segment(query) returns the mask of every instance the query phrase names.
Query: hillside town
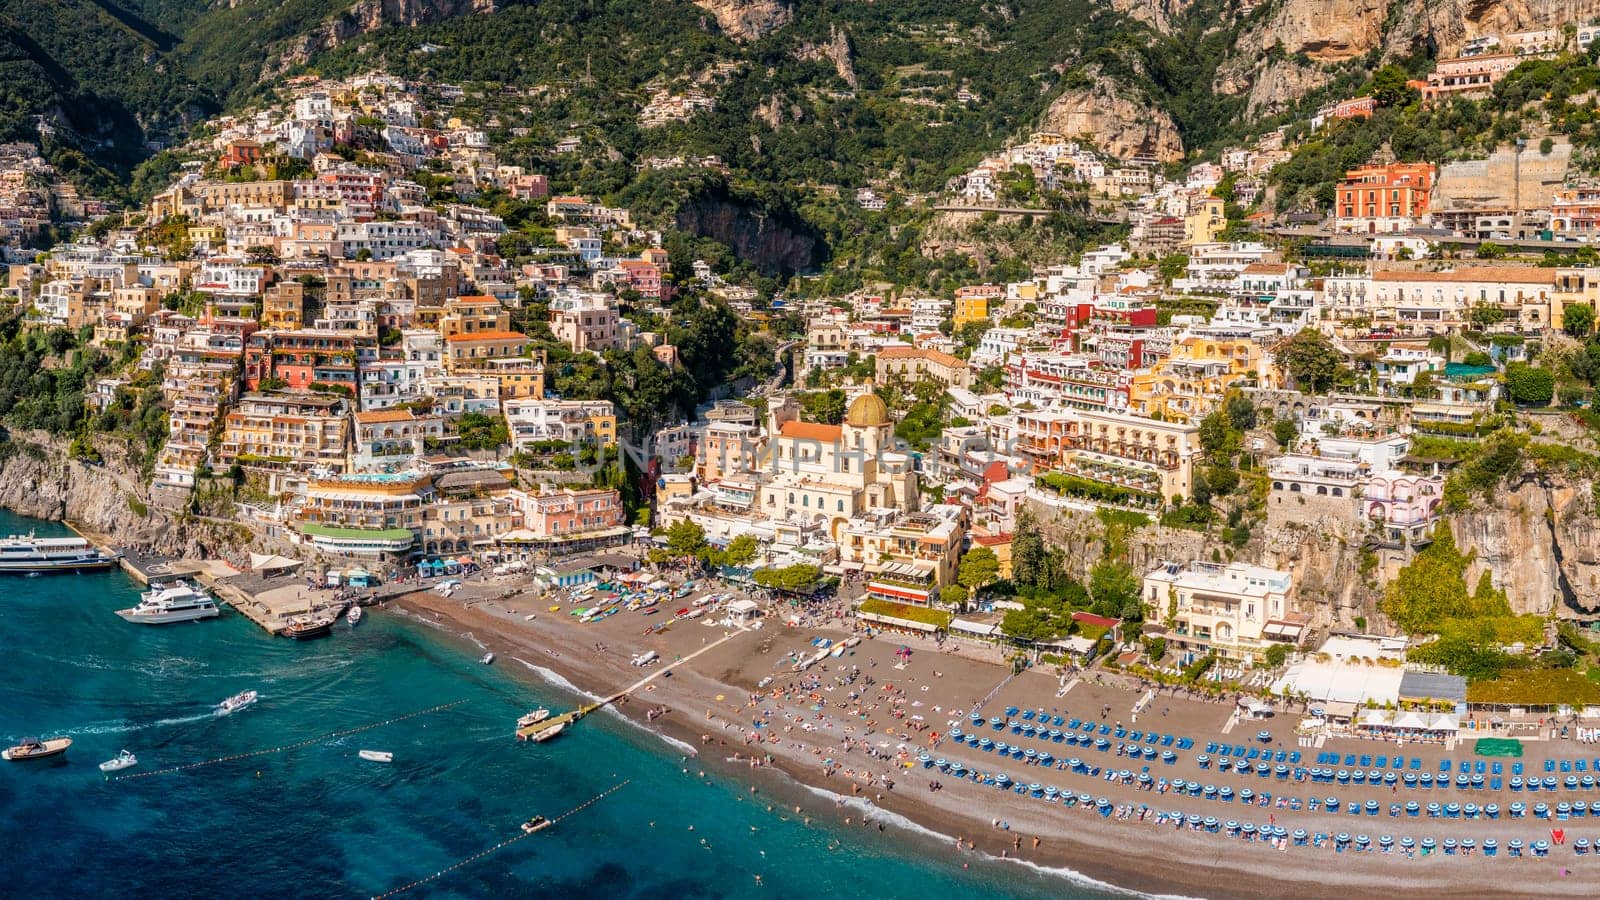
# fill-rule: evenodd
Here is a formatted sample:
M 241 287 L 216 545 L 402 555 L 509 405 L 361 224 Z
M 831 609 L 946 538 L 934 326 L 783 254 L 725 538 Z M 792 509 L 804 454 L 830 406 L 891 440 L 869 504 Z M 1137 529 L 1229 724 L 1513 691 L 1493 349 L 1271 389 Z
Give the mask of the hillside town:
M 298 78 L 286 104 L 213 122 L 170 186 L 88 238 L 10 264 L 5 296 L 24 310 L 26 331 L 67 331 L 126 363 L 85 388 L 95 410 L 160 408 L 167 429 L 146 472 L 152 506 L 225 514 L 270 547 L 333 567 L 361 566 L 398 579 L 438 556 L 545 565 L 615 547 L 665 546 L 671 535 L 725 551 L 722 574 L 806 593 L 843 580 L 860 619 L 882 628 L 993 643 L 1009 639 L 1092 660 L 1112 634 L 1172 671 L 1208 659 L 1247 670 L 1357 624 L 1351 611 L 1297 586 L 1290 555 L 1159 559 L 1132 578 L 1122 602 L 1098 601 L 1040 638 L 1006 632 L 1027 603 L 980 598 L 987 581 L 1014 580 L 1011 545 L 1043 515 L 1093 511 L 1203 528 L 1223 514 L 1242 548 L 1251 529 L 1325 521 L 1399 568 L 1429 543 L 1440 518 L 1451 460 L 1414 451 L 1414 439 L 1487 435 L 1507 404 L 1552 399 L 1517 395 L 1532 343 L 1594 317 L 1600 282 L 1584 264 L 1520 265 L 1445 249 L 1442 236 L 1475 235 L 1494 214 L 1568 237 L 1593 229 L 1584 189 L 1528 190 L 1524 207 L 1461 212 L 1463 176 L 1428 164 L 1376 162 L 1348 171 L 1324 225 L 1348 241 L 1289 247 L 1266 231 L 1239 233 L 1226 208 L 1257 204 L 1264 174 L 1288 157 L 1283 129 L 1165 180 L 1148 159 L 1110 160 L 1076 139 L 1039 132 L 950 185 L 963 203 L 1027 202 L 1004 192 L 1020 167 L 1051 191 L 1070 183 L 1126 202 L 1128 236 L 1014 281 L 962 285 L 949 296 L 869 291 L 752 305 L 753 296 L 695 259 L 689 283 L 675 277 L 661 235 L 592 196 L 553 196 L 546 176 L 501 162 L 483 127 L 454 113 L 459 90 L 372 74 L 344 81 Z M 667 370 L 684 366 L 661 326 L 679 293 L 713 288 L 700 303 L 726 303 L 783 343 L 773 380 L 703 400 L 688 420 L 633 422 L 603 395 L 562 396 L 554 388 L 550 347 L 575 360 L 641 350 Z M 544 214 L 553 240 L 509 262 L 500 249 L 506 222 L 472 198 L 494 193 Z M 33 190 L 48 167 L 13 152 L 8 228 L 20 237 L 63 200 Z M 1262 493 L 1247 502 L 1212 503 L 1235 490 L 1244 458 Z M 1372 111 L 1355 101 L 1322 111 L 1315 125 Z M 863 189 L 859 205 L 881 210 L 884 197 Z

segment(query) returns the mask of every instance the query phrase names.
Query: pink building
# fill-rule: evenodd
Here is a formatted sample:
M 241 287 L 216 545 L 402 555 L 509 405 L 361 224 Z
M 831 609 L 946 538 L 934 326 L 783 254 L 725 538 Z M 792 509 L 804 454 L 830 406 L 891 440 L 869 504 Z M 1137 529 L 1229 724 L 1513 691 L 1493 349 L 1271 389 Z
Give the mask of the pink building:
M 528 496 L 524 504 L 525 526 L 537 539 L 559 538 L 601 531 L 624 524 L 624 511 L 619 492 L 611 489 L 596 489 L 580 490 L 564 489 L 560 491 Z
M 1444 479 L 1438 475 L 1425 476 L 1388 472 L 1370 476 L 1363 487 L 1361 501 L 1362 509 L 1368 519 L 1386 532 L 1391 539 L 1413 539 L 1429 533 L 1439 516 Z

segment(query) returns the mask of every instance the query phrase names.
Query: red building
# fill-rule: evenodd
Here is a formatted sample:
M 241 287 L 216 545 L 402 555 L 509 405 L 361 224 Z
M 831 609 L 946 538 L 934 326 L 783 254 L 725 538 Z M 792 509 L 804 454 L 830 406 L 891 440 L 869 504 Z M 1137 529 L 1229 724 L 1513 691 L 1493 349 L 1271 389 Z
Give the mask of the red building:
M 244 357 L 245 382 L 249 390 L 259 390 L 264 379 L 274 379 L 290 390 L 310 390 L 312 384 L 342 385 L 354 391 L 357 386 L 359 343 L 368 340 L 349 332 L 320 330 L 258 332 L 248 337 Z
M 1335 230 L 1347 233 L 1375 233 L 1398 232 L 1411 227 L 1428 212 L 1435 175 L 1434 165 L 1427 163 L 1394 163 L 1386 165 L 1371 165 L 1349 171 L 1337 189 L 1335 213 Z

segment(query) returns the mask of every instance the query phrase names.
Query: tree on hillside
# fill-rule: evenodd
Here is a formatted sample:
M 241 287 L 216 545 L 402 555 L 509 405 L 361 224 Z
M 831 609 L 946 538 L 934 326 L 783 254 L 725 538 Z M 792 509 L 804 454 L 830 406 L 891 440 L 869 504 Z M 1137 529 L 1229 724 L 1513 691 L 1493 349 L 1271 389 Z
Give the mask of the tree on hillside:
M 1252 401 L 1242 393 L 1233 393 L 1227 399 L 1224 406 L 1229 422 L 1234 429 L 1241 432 L 1248 431 L 1256 426 L 1258 419 L 1257 411 Z
M 1092 610 L 1099 615 L 1134 620 L 1142 618 L 1139 581 L 1126 563 L 1107 558 L 1097 563 L 1090 572 L 1089 594 L 1093 602 Z
M 1549 370 L 1524 363 L 1517 362 L 1509 365 L 1506 372 L 1506 382 L 1509 398 L 1515 403 L 1528 406 L 1548 406 L 1554 396 L 1554 376 Z
M 1417 96 L 1417 91 L 1407 83 L 1411 80 L 1408 73 L 1398 65 L 1390 64 L 1382 67 L 1373 73 L 1368 83 L 1366 93 L 1385 106 L 1396 106 L 1408 103 Z
M 1579 338 L 1586 337 L 1594 331 L 1595 321 L 1595 312 L 1591 307 L 1585 304 L 1568 304 L 1563 307 L 1563 329 L 1568 335 Z
M 1277 361 L 1289 376 L 1294 387 L 1309 394 L 1325 393 L 1349 375 L 1343 356 L 1325 335 L 1312 327 L 1301 330 L 1280 346 L 1277 352 Z
M 1412 634 L 1436 633 L 1451 621 L 1511 615 L 1511 611 L 1504 593 L 1493 588 L 1492 582 L 1481 579 L 1475 592 L 1469 593 L 1465 580 L 1465 572 L 1473 557 L 1460 552 L 1448 523 L 1442 521 L 1436 528 L 1431 544 L 1415 556 L 1390 585 L 1380 607 L 1401 628 Z

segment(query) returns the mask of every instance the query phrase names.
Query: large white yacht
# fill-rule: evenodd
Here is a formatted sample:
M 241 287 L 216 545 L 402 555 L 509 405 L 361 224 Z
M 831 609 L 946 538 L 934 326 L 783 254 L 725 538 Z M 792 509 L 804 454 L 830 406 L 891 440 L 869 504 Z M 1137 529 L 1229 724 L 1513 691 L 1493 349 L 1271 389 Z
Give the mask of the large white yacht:
M 212 597 L 182 582 L 166 584 L 152 584 L 150 590 L 142 593 L 140 603 L 135 607 L 117 611 L 117 615 L 130 622 L 145 624 L 164 624 L 189 621 L 219 616 L 220 612 L 216 602 Z
M 0 573 L 75 572 L 108 568 L 116 563 L 116 557 L 104 552 L 82 537 L 38 538 L 29 534 L 10 536 L 0 541 Z

